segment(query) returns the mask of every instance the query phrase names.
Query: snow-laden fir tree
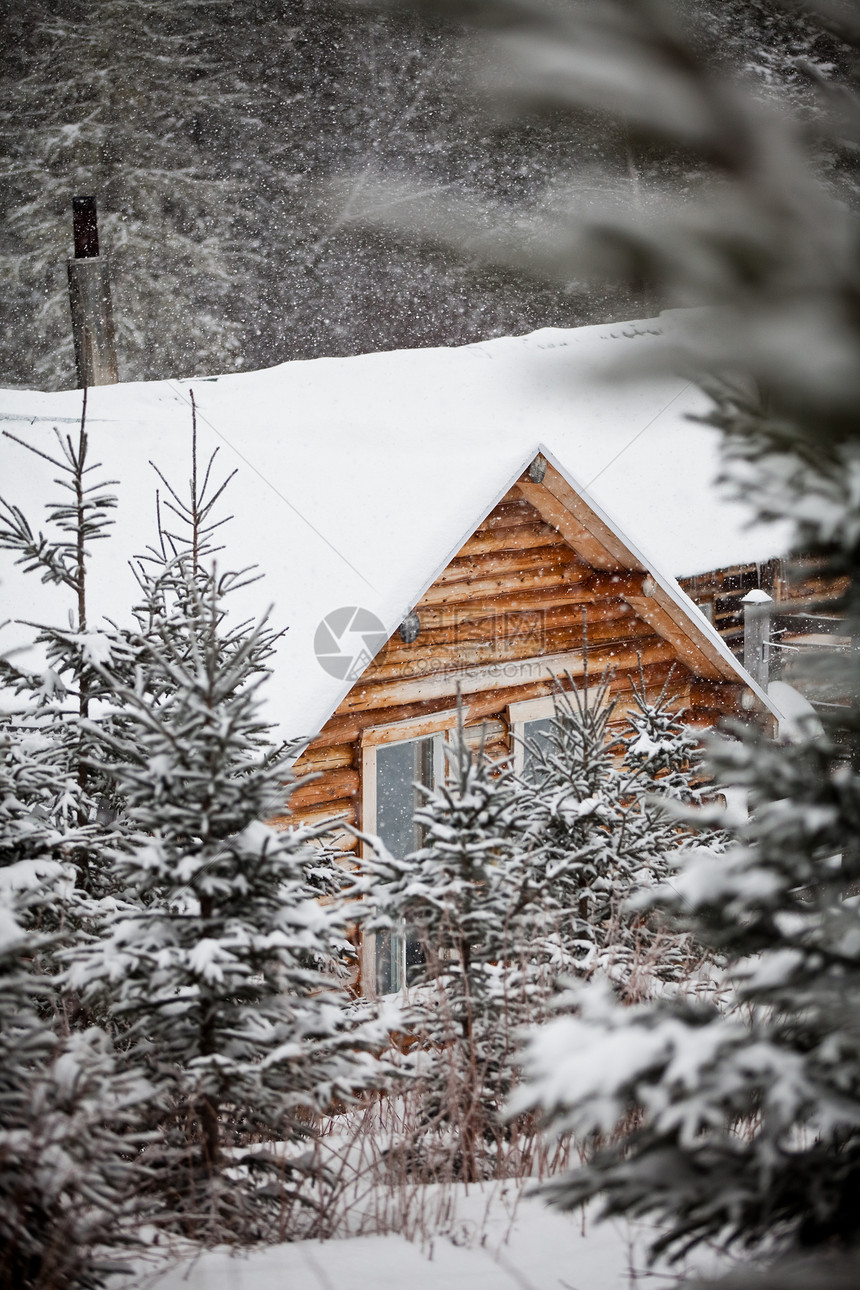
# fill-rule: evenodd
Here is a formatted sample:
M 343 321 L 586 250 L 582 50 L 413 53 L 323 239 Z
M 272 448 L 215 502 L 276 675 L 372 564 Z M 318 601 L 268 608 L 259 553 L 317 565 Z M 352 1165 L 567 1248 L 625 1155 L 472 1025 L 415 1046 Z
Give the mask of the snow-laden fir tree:
M 288 771 L 282 749 L 270 743 L 259 692 L 276 637 L 263 621 L 256 626 L 230 621 L 224 599 L 244 575 L 221 574 L 206 565 L 206 507 L 199 505 L 196 484 L 184 513 L 191 525 L 188 541 L 171 539 L 144 588 L 135 683 L 117 693 L 125 710 L 124 725 L 99 732 L 123 805 L 126 841 L 113 852 L 113 865 L 136 908 L 119 913 L 99 945 L 78 955 L 70 981 L 89 1001 L 106 1003 L 134 1063 L 146 1070 L 156 1090 L 158 1140 L 144 1155 L 150 1186 L 160 1199 L 161 1221 L 206 1240 L 249 1240 L 321 1229 L 327 1199 L 325 1170 L 309 1145 L 317 1116 L 380 1080 L 381 1067 L 371 1052 L 385 1047 L 388 1030 L 350 1005 L 341 981 L 346 943 L 341 910 L 320 903 L 314 876 L 320 858 L 297 832 L 277 832 L 263 822 L 283 809 Z
M 756 733 L 711 750 L 710 762 L 719 782 L 747 788 L 752 815 L 722 854 L 703 846 L 691 848 L 681 869 L 653 899 L 664 917 L 674 913 L 702 944 L 725 957 L 736 1002 L 726 1012 L 676 1001 L 622 1008 L 604 986 L 568 996 L 573 1015 L 560 1019 L 533 1040 L 528 1063 L 532 1086 L 520 1105 L 541 1106 L 558 1126 L 596 1144 L 589 1162 L 551 1188 L 555 1200 L 567 1207 L 601 1194 L 609 1212 L 656 1216 L 664 1233 L 656 1245 L 678 1251 L 707 1238 L 779 1247 L 857 1243 L 858 1227 L 855 1199 L 860 1182 L 860 1040 L 855 1019 L 860 1002 L 860 928 L 856 892 L 860 869 L 857 846 L 860 793 L 849 747 L 821 734 L 792 745 L 772 744 Z M 636 1108 L 639 1123 L 632 1135 L 614 1142 L 612 1132 Z
M 682 721 L 673 699 L 671 673 L 656 700 L 650 700 L 644 682 L 632 689 L 633 706 L 628 708 L 619 741 L 622 750 L 622 764 L 635 795 L 635 807 L 642 817 L 638 829 L 647 847 L 645 862 L 638 876 L 640 882 L 650 886 L 665 877 L 670 870 L 673 853 L 689 834 L 689 825 L 685 829 L 678 811 L 671 808 L 691 806 L 701 802 L 706 791 L 706 777 L 702 765 L 702 747 L 694 733 Z
M 28 706 L 22 712 L 11 705 L 0 717 L 0 834 L 3 844 L 0 853 L 0 879 L 7 890 L 31 893 L 16 916 L 35 932 L 56 934 L 65 924 L 67 897 L 75 882 L 75 869 L 68 861 L 68 832 L 52 822 L 56 796 L 56 742 L 44 733 L 38 720 L 32 720 Z M 20 680 L 20 674 L 8 669 L 10 688 Z M 0 680 L 8 678 L 4 660 L 0 659 Z M 34 961 L 39 957 L 34 948 Z
M 137 1177 L 130 1163 L 139 1145 L 130 1131 L 147 1091 L 134 1074 L 117 1071 L 109 1037 L 98 1028 L 68 1032 L 59 1005 L 55 975 L 47 975 L 42 965 L 52 961 L 74 873 L 63 861 L 64 834 L 50 822 L 55 790 L 51 760 L 55 746 L 37 734 L 21 735 L 7 726 L 0 731 L 0 1287 L 4 1290 L 69 1290 L 100 1285 L 116 1262 L 117 1249 L 129 1240 Z
M 712 799 L 715 791 L 706 769 L 701 739 L 683 723 L 672 696 L 671 673 L 658 696 L 650 700 L 644 682 L 632 689 L 633 706 L 628 708 L 619 743 L 623 750 L 621 764 L 626 777 L 625 809 L 635 815 L 634 827 L 637 843 L 629 893 L 620 913 L 633 925 L 640 970 L 640 994 L 663 982 L 688 992 L 709 990 L 714 981 L 715 961 L 692 936 L 673 925 L 673 920 L 653 910 L 651 898 L 654 888 L 670 880 L 676 869 L 680 852 L 688 848 L 698 833 L 700 844 L 717 854 L 726 844 L 726 833 L 717 826 L 723 820 L 723 812 L 707 813 L 700 809 Z M 635 989 L 627 992 L 630 999 L 638 996 Z
M 417 1117 L 416 1157 L 432 1170 L 434 1155 L 440 1169 L 470 1181 L 493 1174 L 499 1168 L 506 1131 L 502 1107 L 514 1083 L 518 1028 L 539 1016 L 546 990 L 528 955 L 527 931 L 532 893 L 527 869 L 520 864 L 520 811 L 510 769 L 490 761 L 480 749 L 471 748 L 461 724 L 453 745 L 446 748 L 448 767 L 444 782 L 427 794 L 415 817 L 424 839 L 421 848 L 403 857 L 393 856 L 379 839 L 366 838 L 370 851 L 359 887 L 366 895 L 365 929 L 384 934 L 408 932 L 422 947 L 422 962 L 415 966 L 409 1025 L 421 1040 L 421 1105 Z
M 570 1012 L 534 1040 L 528 1061 L 532 1087 L 517 1105 L 541 1108 L 591 1150 L 582 1168 L 553 1185 L 554 1197 L 565 1206 L 602 1195 L 609 1212 L 650 1217 L 663 1231 L 658 1244 L 675 1252 L 710 1238 L 792 1255 L 804 1248 L 848 1253 L 856 1283 L 860 1224 L 860 916 L 857 893 L 860 880 L 860 696 L 855 648 L 829 649 L 830 696 L 818 719 L 791 743 L 743 731 L 710 754 L 716 784 L 746 790 L 750 812 L 721 856 L 697 847 L 658 898 L 662 911 L 679 915 L 700 941 L 725 955 L 736 1001 L 722 1011 L 668 999 L 623 1009 L 604 986 L 573 993 Z M 625 115 L 660 148 L 693 148 L 712 175 L 709 200 L 667 201 L 646 229 L 633 216 L 598 220 L 555 243 L 556 265 L 569 267 L 569 247 L 616 246 L 615 266 L 635 264 L 681 300 L 720 307 L 689 318 L 685 362 L 714 400 L 710 419 L 723 435 L 723 475 L 758 519 L 790 525 L 797 555 L 818 558 L 820 574 L 844 579 L 845 592 L 827 611 L 844 614 L 844 637 L 856 641 L 860 620 L 860 315 L 855 306 L 860 267 L 856 190 L 858 29 L 856 5 L 803 5 L 809 21 L 851 53 L 842 87 L 827 85 L 830 68 L 797 62 L 817 90 L 816 110 L 800 121 L 764 108 L 758 96 L 706 65 L 685 30 L 683 6 L 603 1 L 573 7 L 537 6 L 519 55 L 523 84 L 537 88 L 535 49 L 548 40 L 570 54 L 552 99 L 596 106 L 596 81 L 582 74 L 599 48 L 606 76 L 597 91 L 604 107 L 623 95 Z M 809 1270 L 807 1284 L 824 1284 L 824 1275 Z
M 606 941 L 607 932 L 630 883 L 631 863 L 624 840 L 623 780 L 614 767 L 609 744 L 609 725 L 612 713 L 608 675 L 589 686 L 587 675 L 581 689 L 571 682 L 569 691 L 558 688 L 555 698 L 555 713 L 544 738 L 526 743 L 527 772 L 520 783 L 520 808 L 527 821 L 525 829 L 535 856 L 532 866 L 541 889 L 541 904 L 551 915 L 547 928 L 555 968 L 589 970 Z
M 669 808 L 698 801 L 699 791 L 694 785 L 699 757 L 695 740 L 673 712 L 668 685 L 653 703 L 642 686 L 634 689 L 624 728 L 617 717 L 608 673 L 592 684 L 586 673 L 582 686 L 567 678 L 568 689 L 557 687 L 554 716 L 542 738 L 525 741 L 525 770 L 518 788 L 524 824 L 523 855 L 534 891 L 532 947 L 543 956 L 554 975 L 608 972 L 631 996 L 649 987 L 650 978 L 680 978 L 688 968 L 689 946 L 683 937 L 671 933 L 637 908 L 637 899 L 667 875 L 673 854 L 690 837 L 690 828 Z
M 108 538 L 117 501 L 110 482 L 100 476 L 101 465 L 90 460 L 85 391 L 78 435 L 55 433 L 56 442 L 51 452 L 20 440 L 21 445 L 56 468 L 57 497 L 46 504 L 47 528 L 38 530 L 18 505 L 0 498 L 0 546 L 13 552 L 25 570 L 68 595 L 68 625 L 35 624 L 35 645 L 46 655 L 46 665 L 34 672 L 18 666 L 14 654 L 3 663 L 3 680 L 15 699 L 4 722 L 16 747 L 34 750 L 51 771 L 42 784 L 39 808 L 62 837 L 63 855 L 74 871 L 74 882 L 69 888 L 69 918 L 97 921 L 102 901 L 110 908 L 116 895 L 113 875 L 102 850 L 112 812 L 111 789 L 100 769 L 100 746 L 93 734 L 94 723 L 109 724 L 118 716 L 114 699 L 105 704 L 115 680 L 133 669 L 133 655 L 123 634 L 107 624 L 93 630 L 88 611 L 88 577 L 95 543 Z

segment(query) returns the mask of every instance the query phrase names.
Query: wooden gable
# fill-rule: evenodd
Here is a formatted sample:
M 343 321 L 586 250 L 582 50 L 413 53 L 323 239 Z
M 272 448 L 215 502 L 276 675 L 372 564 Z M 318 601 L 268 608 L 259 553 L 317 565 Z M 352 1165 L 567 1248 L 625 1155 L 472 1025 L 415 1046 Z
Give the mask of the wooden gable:
M 296 764 L 296 774 L 316 773 L 319 778 L 294 790 L 291 816 L 276 821 L 284 826 L 336 814 L 361 827 L 363 749 L 377 742 L 415 739 L 453 724 L 457 693 L 461 694 L 467 728 L 481 728 L 490 751 L 501 753 L 511 750 L 511 722 L 516 706 L 551 694 L 562 676 L 581 678 L 586 667 L 593 676 L 612 668 L 611 688 L 621 720 L 641 676 L 654 698 L 672 674 L 669 689 L 690 725 L 711 726 L 724 714 L 738 714 L 759 704 L 731 661 L 677 595 L 645 568 L 641 558 L 549 463 L 539 479 L 525 473 L 485 518 L 416 602 L 421 631 L 410 645 L 393 633 Z

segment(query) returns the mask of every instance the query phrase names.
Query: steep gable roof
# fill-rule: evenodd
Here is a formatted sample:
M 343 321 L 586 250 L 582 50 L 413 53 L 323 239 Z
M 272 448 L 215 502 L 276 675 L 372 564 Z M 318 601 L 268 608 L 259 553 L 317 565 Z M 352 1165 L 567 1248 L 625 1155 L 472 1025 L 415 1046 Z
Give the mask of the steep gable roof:
M 343 685 L 321 668 L 314 654 L 314 633 L 325 615 L 342 606 L 363 606 L 377 616 L 390 634 L 510 485 L 541 450 L 567 489 L 567 541 L 603 544 L 604 558 L 650 569 L 660 590 L 657 607 L 669 619 L 695 615 L 701 648 L 717 671 L 729 653 L 673 582 L 674 576 L 781 553 L 786 535 L 749 524 L 744 509 L 717 499 L 712 483 L 717 467 L 717 433 L 687 418 L 703 405 L 695 389 L 679 378 L 624 380 L 611 376 L 614 359 L 663 347 L 683 323 L 675 315 L 643 323 L 540 332 L 451 350 L 426 350 L 291 363 L 262 372 L 203 379 L 98 387 L 89 391 L 89 425 L 94 457 L 121 486 L 115 542 L 102 544 L 93 561 L 92 609 L 120 619 L 135 595 L 127 561 L 153 541 L 155 478 L 149 460 L 178 485 L 189 476 L 190 388 L 196 393 L 201 459 L 218 447 L 221 473 L 239 467 L 226 504 L 235 517 L 224 531 L 226 565 L 258 564 L 265 579 L 245 592 L 239 611 L 254 614 L 273 601 L 275 623 L 288 626 L 269 693 L 272 715 L 288 734 L 313 733 L 342 699 Z M 0 421 L 33 444 L 47 446 L 55 427 L 72 432 L 80 412 L 80 391 L 0 393 Z M 54 472 L 7 439 L 0 441 L 0 488 L 37 520 Z M 56 595 L 3 560 L 4 616 L 43 620 L 57 617 Z M 575 532 L 576 506 L 587 507 L 594 519 Z
M 342 681 L 339 699 L 324 739 L 352 739 L 372 721 L 409 720 L 462 698 L 467 721 L 539 693 L 550 693 L 561 674 L 582 675 L 584 642 L 588 641 L 591 672 L 608 667 L 635 677 L 639 665 L 682 664 L 687 674 L 718 689 L 724 682 L 745 687 L 746 705 L 779 715 L 706 618 L 672 578 L 662 572 L 546 451 L 510 480 L 499 504 L 494 504 L 431 574 L 416 583 L 412 603 L 422 626 L 419 644 L 403 643 L 396 633 L 384 644 L 368 633 L 376 657 L 359 658 Z M 529 551 L 532 531 L 540 545 Z M 740 697 L 732 688 L 731 705 Z

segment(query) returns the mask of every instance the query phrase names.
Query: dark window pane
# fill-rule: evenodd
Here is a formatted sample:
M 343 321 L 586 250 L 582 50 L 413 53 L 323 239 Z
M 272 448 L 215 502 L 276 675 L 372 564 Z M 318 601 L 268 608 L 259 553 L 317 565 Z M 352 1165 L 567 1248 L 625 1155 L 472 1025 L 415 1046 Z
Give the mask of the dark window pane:
M 413 787 L 415 755 L 414 747 L 410 744 L 399 744 L 380 747 L 377 751 L 377 807 L 376 830 L 393 855 L 401 858 L 413 849 L 414 827 L 413 821 L 415 791 Z
M 541 747 L 546 745 L 552 726 L 553 718 L 549 717 L 525 722 L 523 731 L 524 737 L 524 747 L 523 774 L 524 778 L 530 778 L 535 768 L 536 759 L 533 750 L 534 746 Z
M 424 798 L 415 784 L 433 787 L 434 743 L 432 737 L 407 743 L 381 746 L 377 751 L 377 806 L 376 831 L 393 854 L 401 858 L 421 844 L 421 839 L 414 823 L 414 812 L 423 802 Z
M 407 936 L 405 940 L 405 966 L 406 984 L 411 985 L 417 980 L 423 977 L 423 970 L 426 961 L 423 944 L 416 938 Z
M 393 854 L 401 858 L 422 845 L 421 831 L 414 821 L 414 812 L 425 800 L 416 784 L 432 787 L 434 783 L 434 739 L 427 738 L 402 744 L 384 745 L 377 749 L 377 790 L 376 831 Z M 407 984 L 420 977 L 425 955 L 420 942 L 412 936 L 384 932 L 376 937 L 376 959 L 377 993 L 390 993 L 402 988 L 404 971 Z

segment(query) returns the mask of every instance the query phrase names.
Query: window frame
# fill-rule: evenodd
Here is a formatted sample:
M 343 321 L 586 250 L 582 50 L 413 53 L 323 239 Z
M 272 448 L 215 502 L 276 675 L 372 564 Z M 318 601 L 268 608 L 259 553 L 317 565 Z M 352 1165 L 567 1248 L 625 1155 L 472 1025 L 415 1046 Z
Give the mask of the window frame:
M 524 772 L 525 750 L 525 727 L 529 722 L 554 717 L 556 709 L 555 698 L 552 694 L 533 699 L 516 702 L 508 705 L 507 713 L 511 744 L 513 773 L 520 778 Z
M 379 748 L 401 744 L 415 743 L 428 738 L 433 739 L 433 776 L 434 786 L 442 782 L 446 770 L 445 747 L 457 723 L 457 709 L 450 709 L 428 717 L 385 724 L 364 730 L 360 737 L 361 771 L 361 830 L 367 834 L 375 834 L 377 830 L 377 753 Z M 377 987 L 377 933 L 362 932 L 360 958 L 361 989 L 363 997 L 374 998 L 380 996 Z M 392 994 L 407 988 L 405 980 L 405 940 L 401 938 L 400 984 Z M 362 855 L 367 856 L 372 853 L 369 843 L 362 841 L 361 846 Z

